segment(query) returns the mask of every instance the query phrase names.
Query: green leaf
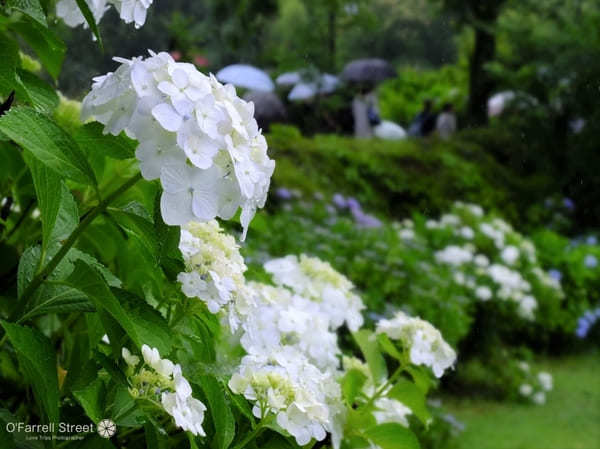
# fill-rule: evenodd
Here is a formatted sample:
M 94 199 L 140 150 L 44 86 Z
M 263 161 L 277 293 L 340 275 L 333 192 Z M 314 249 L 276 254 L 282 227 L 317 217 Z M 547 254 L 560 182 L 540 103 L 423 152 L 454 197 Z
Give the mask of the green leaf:
M 137 142 L 129 138 L 123 133 L 118 136 L 103 133 L 104 126 L 97 122 L 92 122 L 84 125 L 77 129 L 73 137 L 83 151 L 90 155 L 95 154 L 102 154 L 108 157 L 121 160 L 135 157 L 135 150 L 137 146 Z
M 63 41 L 49 29 L 30 19 L 24 18 L 24 20 L 17 22 L 11 24 L 11 28 L 18 33 L 19 33 L 34 51 L 50 75 L 56 80 L 60 73 L 61 68 L 66 52 L 66 47 Z
M 377 340 L 375 334 L 368 330 L 364 329 L 352 334 L 355 340 L 359 346 L 364 357 L 368 365 L 374 380 L 376 384 L 384 381 L 387 377 L 387 369 L 385 361 L 379 349 Z
M 208 408 L 212 416 L 215 429 L 215 435 L 212 447 L 219 449 L 227 449 L 233 441 L 235 434 L 235 422 L 233 414 L 229 405 L 226 400 L 225 391 L 217 380 L 211 376 L 202 376 L 197 380 L 203 390 L 208 401 Z
M 17 286 L 18 296 L 20 297 L 31 281 L 35 274 L 39 261 L 41 253 L 41 249 L 39 245 L 38 246 L 30 247 L 25 250 L 19 262 L 17 281 Z
M 0 61 L 3 61 L 0 65 L 0 95 L 6 97 L 12 91 L 17 90 L 16 70 L 20 63 L 19 50 L 16 42 L 4 35 L 0 33 Z
M 41 302 L 33 307 L 31 310 L 24 314 L 20 321 L 20 323 L 38 316 L 52 313 L 59 314 L 63 314 L 77 311 L 82 312 L 92 312 L 96 311 L 94 304 L 83 294 L 79 290 L 65 286 L 58 286 L 45 284 L 41 288 Z
M 42 226 L 42 252 L 48 248 L 50 242 L 50 238 L 55 226 L 61 200 L 61 186 L 62 182 L 59 176 L 55 171 L 50 169 L 32 155 L 29 151 L 25 150 L 23 153 L 24 158 L 30 170 L 33 180 L 41 216 Z
M 154 208 L 154 218 L 156 238 L 158 245 L 158 251 L 159 263 L 170 258 L 183 261 L 180 250 L 179 252 L 180 232 L 181 234 L 180 227 L 167 225 L 163 220 L 160 208 L 160 198 L 162 192 L 158 191 L 155 197 Z
M 92 422 L 97 423 L 104 418 L 104 402 L 106 394 L 106 389 L 104 383 L 101 379 L 96 379 L 81 390 L 73 391 L 73 395 L 81 405 Z
M 77 260 L 74 265 L 75 267 L 67 281 L 69 285 L 85 293 L 98 310 L 105 310 L 122 328 L 140 349 L 143 343 L 140 339 L 135 324 L 125 310 L 111 292 L 105 280 L 97 270 L 93 268 L 82 260 Z
M 354 404 L 356 397 L 360 395 L 363 387 L 367 379 L 364 373 L 360 371 L 355 369 L 350 369 L 344 376 L 341 384 L 342 388 L 342 392 L 348 406 L 352 406 Z
M 61 183 L 60 196 L 60 203 L 55 226 L 50 237 L 50 242 L 55 243 L 66 239 L 75 229 L 79 223 L 79 210 L 76 201 L 71 193 L 64 183 Z
M 31 384 L 37 400 L 41 405 L 49 421 L 55 423 L 59 421 L 59 398 L 56 353 L 49 339 L 35 329 L 0 321 L 17 354 L 20 365 L 27 382 Z
M 377 335 L 377 339 L 383 351 L 395 359 L 399 361 L 403 361 L 404 359 L 403 355 L 400 353 L 394 344 L 387 335 L 382 333 Z
M 394 423 L 386 423 L 367 429 L 364 433 L 364 435 L 375 444 L 384 449 L 419 449 L 420 447 L 418 440 L 412 431 L 400 424 Z
M 430 372 L 424 368 L 420 367 L 411 366 L 407 366 L 406 371 L 410 374 L 414 381 L 416 386 L 426 395 L 427 393 L 434 383 L 432 380 Z
M 34 108 L 38 111 L 48 113 L 54 110 L 59 105 L 59 98 L 54 88 L 44 81 L 29 71 L 18 69 L 16 73 L 23 84 L 25 91 L 29 97 L 29 101 Z
M 427 426 L 432 417 L 426 405 L 426 394 L 412 382 L 406 379 L 399 379 L 397 382 L 387 395 L 390 398 L 398 400 L 411 409 L 415 415 L 423 424 Z
M 19 11 L 27 15 L 45 27 L 47 27 L 47 23 L 45 14 L 39 0 L 7 0 L 7 6 L 11 8 Z
M 96 180 L 92 169 L 80 149 L 68 134 L 46 116 L 29 108 L 20 107 L 11 109 L 8 113 L 0 118 L 0 131 L 2 131 L 23 148 L 29 151 L 40 161 L 60 175 L 81 183 L 96 185 Z
M 77 4 L 87 23 L 96 38 L 101 50 L 104 51 L 102 39 L 96 22 L 93 14 L 85 0 L 76 0 Z
M 157 261 L 158 244 L 153 223 L 142 216 L 133 204 L 127 206 L 123 209 L 110 208 L 110 213 L 121 227 L 130 234 L 132 234 L 138 238 L 140 242 Z
M 171 352 L 172 345 L 172 332 L 167 323 L 160 313 L 153 308 L 144 300 L 122 289 L 112 288 L 112 292 L 129 316 L 140 339 L 144 343 L 159 350 L 160 354 L 165 355 Z

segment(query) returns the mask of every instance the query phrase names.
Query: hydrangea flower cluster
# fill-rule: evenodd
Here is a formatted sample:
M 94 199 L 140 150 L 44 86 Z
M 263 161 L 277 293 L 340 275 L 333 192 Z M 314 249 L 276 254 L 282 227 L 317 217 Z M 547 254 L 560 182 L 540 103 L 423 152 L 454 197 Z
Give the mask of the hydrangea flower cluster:
M 328 432 L 334 432 L 332 412 L 335 408 L 328 405 L 340 402 L 340 388 L 332 374 L 320 371 L 306 359 L 302 353 L 289 346 L 266 354 L 258 355 L 254 354 L 245 356 L 237 373 L 232 376 L 229 386 L 232 391 L 244 396 L 255 403 L 253 412 L 256 417 L 264 418 L 269 414 L 274 414 L 278 425 L 290 433 L 302 447 L 307 444 L 314 438 L 319 441 L 323 440 Z
M 219 225 L 214 219 L 206 223 L 190 222 L 182 227 L 179 247 L 184 259 L 186 271 L 179 274 L 177 278 L 181 284 L 183 293 L 190 298 L 196 298 L 206 303 L 210 312 L 216 314 L 235 299 L 235 305 L 240 306 L 250 297 L 245 286 L 244 274 L 246 267 L 234 237 L 223 232 Z
M 299 256 L 291 255 L 286 257 L 269 261 L 264 266 L 265 270 L 273 275 L 273 280 L 276 284 L 290 288 L 293 292 L 317 303 L 323 316 L 327 317 L 331 326 L 336 329 L 346 323 L 349 329 L 354 332 L 359 329 L 363 322 L 361 311 L 365 308 L 359 296 L 353 293 L 354 286 L 347 278 L 333 269 L 329 263 L 304 255 Z
M 543 371 L 538 372 L 537 374 L 533 373 L 530 366 L 525 362 L 520 362 L 519 367 L 524 377 L 524 381 L 519 387 L 519 394 L 524 398 L 538 405 L 543 405 L 546 401 L 546 393 L 551 391 L 553 388 L 553 378 L 551 374 Z
M 444 340 L 440 332 L 428 322 L 417 318 L 411 317 L 399 310 L 391 320 L 386 319 L 380 320 L 377 324 L 376 332 L 379 334 L 386 334 L 391 340 L 399 340 L 409 355 L 411 362 L 416 365 L 424 365 L 430 367 L 433 371 L 435 376 L 439 378 L 443 375 L 444 371 L 452 366 L 456 360 L 456 353 Z
M 85 0 L 89 8 L 92 13 L 96 23 L 99 23 L 106 12 L 113 6 L 119 13 L 121 19 L 127 24 L 134 23 L 136 28 L 141 28 L 145 23 L 148 10 L 152 4 L 154 0 Z M 56 5 L 56 14 L 61 19 L 70 27 L 76 27 L 82 25 L 87 28 L 87 23 L 77 4 L 76 0 L 59 0 Z
M 583 316 L 580 317 L 577 324 L 577 328 L 575 332 L 576 336 L 581 339 L 585 339 L 591 330 L 596 324 L 600 319 L 600 307 L 592 310 L 586 311 Z
M 471 291 L 474 298 L 483 301 L 495 299 L 516 302 L 518 314 L 524 319 L 533 320 L 538 306 L 537 295 L 561 299 L 564 295 L 555 272 L 544 272 L 538 264 L 535 247 L 531 242 L 513 230 L 511 226 L 503 220 L 486 216 L 480 206 L 458 202 L 452 208 L 452 213 L 443 215 L 439 220 L 427 220 L 424 227 L 415 228 L 415 224 L 409 219 L 395 225 L 399 236 L 406 242 L 416 247 L 434 246 L 434 258 L 438 265 L 447 265 L 453 272 L 453 281 Z M 439 249 L 435 248 L 441 242 L 446 245 Z
M 127 375 L 131 385 L 129 390 L 132 396 L 145 398 L 157 403 L 159 402 L 167 413 L 173 417 L 177 426 L 196 435 L 206 436 L 202 426 L 204 419 L 204 414 L 206 407 L 203 403 L 192 396 L 192 389 L 188 381 L 183 377 L 181 367 L 167 359 L 161 359 L 158 349 L 143 345 L 142 349 L 143 363 L 140 364 L 140 359 L 137 355 L 133 355 L 127 348 L 122 348 L 122 355 L 127 365 Z
M 257 209 L 264 206 L 275 163 L 267 155 L 267 145 L 254 117 L 254 106 L 237 97 L 234 86 L 220 84 L 215 77 L 202 74 L 191 64 L 175 62 L 168 53 L 150 53 L 150 58 L 114 59 L 122 64 L 115 72 L 95 78 L 91 92 L 85 97 L 82 107 L 82 119 L 94 118 L 105 125 L 105 132 L 117 135 L 123 131 L 140 142 L 136 152 L 143 177 L 148 180 L 160 179 L 163 188 L 161 211 L 164 221 L 171 225 L 183 225 L 191 221 L 208 221 L 216 218 L 231 219 L 240 206 L 244 240 L 249 224 Z

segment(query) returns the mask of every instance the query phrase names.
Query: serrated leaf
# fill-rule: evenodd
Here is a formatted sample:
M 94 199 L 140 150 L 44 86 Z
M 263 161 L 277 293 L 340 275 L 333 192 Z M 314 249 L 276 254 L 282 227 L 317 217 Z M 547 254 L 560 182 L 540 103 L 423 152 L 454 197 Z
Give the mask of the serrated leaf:
M 56 354 L 50 340 L 38 331 L 34 329 L 6 322 L 0 321 L 5 330 L 8 337 L 16 351 L 20 366 L 27 381 L 32 387 L 37 400 L 46 414 L 48 422 L 59 422 L 59 399 Z
M 360 349 L 368 365 L 374 380 L 376 384 L 384 381 L 387 377 L 387 369 L 385 361 L 379 349 L 378 343 L 375 334 L 368 330 L 364 329 L 352 334 Z
M 418 440 L 412 431 L 400 424 L 394 423 L 385 423 L 366 430 L 363 434 L 371 441 L 382 449 L 419 449 L 420 447 Z
M 112 288 L 112 292 L 127 313 L 131 320 L 141 341 L 151 347 L 156 347 L 162 355 L 170 353 L 172 346 L 172 332 L 169 328 L 167 323 L 160 313 L 153 308 L 142 299 L 122 289 Z
M 27 15 L 36 21 L 43 26 L 47 28 L 47 23 L 45 14 L 39 0 L 7 0 L 7 6 L 11 8 L 19 11 Z
M 377 335 L 377 339 L 380 345 L 384 352 L 391 356 L 398 361 L 402 361 L 404 358 L 402 354 L 398 350 L 394 344 L 387 335 L 382 333 Z
M 137 146 L 137 142 L 129 138 L 123 133 L 117 136 L 103 133 L 104 126 L 98 122 L 94 122 L 83 125 L 75 131 L 74 138 L 81 148 L 88 154 L 102 154 L 108 157 L 121 160 L 135 157 L 135 150 Z
M 117 222 L 125 231 L 138 237 L 140 242 L 154 258 L 155 263 L 157 260 L 158 244 L 155 232 L 154 224 L 140 214 L 135 212 L 135 208 L 116 209 L 111 207 L 110 212 Z
M 85 157 L 73 139 L 55 123 L 46 116 L 29 108 L 20 107 L 11 109 L 8 113 L 0 118 L 0 131 L 2 131 L 23 148 L 29 151 L 40 161 L 60 175 L 65 176 L 78 182 L 86 184 L 96 185 L 95 175 Z
M 62 182 L 59 175 L 55 171 L 50 169 L 31 154 L 28 150 L 23 151 L 24 158 L 30 170 L 32 176 L 35 189 L 42 222 L 42 250 L 45 251 L 48 247 L 50 243 L 50 239 L 56 223 L 61 200 L 61 186 Z
M 96 309 L 92 302 L 79 290 L 65 286 L 57 286 L 45 284 L 41 287 L 41 291 L 37 296 L 42 298 L 40 303 L 31 308 L 20 320 L 22 322 L 29 320 L 37 316 L 53 313 L 58 314 L 63 314 L 77 311 L 82 312 L 94 312 Z
M 85 0 L 76 0 L 78 6 L 82 14 L 95 37 L 99 45 L 101 50 L 103 51 L 103 44 L 101 36 L 96 22 L 93 14 L 89 7 L 89 6 Z
M 398 400 L 411 409 L 415 416 L 425 425 L 427 425 L 431 419 L 431 415 L 426 405 L 426 397 L 424 392 L 413 383 L 406 379 L 399 379 L 397 382 L 387 395 L 390 398 Z
M 22 83 L 29 98 L 31 105 L 38 111 L 47 113 L 52 111 L 59 105 L 59 98 L 54 88 L 40 78 L 28 71 L 17 69 L 17 75 Z
M 17 43 L 3 34 L 0 33 L 0 61 L 3 61 L 0 65 L 0 95 L 7 97 L 12 91 L 17 90 L 16 81 L 16 70 L 20 63 Z
M 20 297 L 31 281 L 35 274 L 39 261 L 41 253 L 41 249 L 39 245 L 38 246 L 30 247 L 25 250 L 19 261 L 17 284 L 18 296 Z
M 343 396 L 348 406 L 352 406 L 354 404 L 355 400 L 360 393 L 367 379 L 367 377 L 361 371 L 354 369 L 350 369 L 344 376 L 341 383 Z
M 104 418 L 104 402 L 106 394 L 106 389 L 104 383 L 101 379 L 96 379 L 84 388 L 73 392 L 73 395 L 81 405 L 89 418 L 96 424 Z
M 224 390 L 219 382 L 213 376 L 202 376 L 196 379 L 203 390 L 208 401 L 208 408 L 212 416 L 215 429 L 215 434 L 213 442 L 213 447 L 220 449 L 227 449 L 233 441 L 235 434 L 235 421 L 230 406 L 227 402 Z
M 70 286 L 79 290 L 86 294 L 98 310 L 104 310 L 116 321 L 132 340 L 139 349 L 143 343 L 140 339 L 136 328 L 131 318 L 111 292 L 105 280 L 100 273 L 82 260 L 77 260 L 74 264 L 74 269 L 67 281 Z
M 18 33 L 29 45 L 34 51 L 50 75 L 56 80 L 59 76 L 66 52 L 66 47 L 64 43 L 54 32 L 31 19 L 24 18 L 24 20 L 10 24 L 11 28 Z
M 64 183 L 61 183 L 60 194 L 60 203 L 55 225 L 50 238 L 50 242 L 53 243 L 60 242 L 66 239 L 75 229 L 79 223 L 79 210 L 76 201 L 71 193 Z

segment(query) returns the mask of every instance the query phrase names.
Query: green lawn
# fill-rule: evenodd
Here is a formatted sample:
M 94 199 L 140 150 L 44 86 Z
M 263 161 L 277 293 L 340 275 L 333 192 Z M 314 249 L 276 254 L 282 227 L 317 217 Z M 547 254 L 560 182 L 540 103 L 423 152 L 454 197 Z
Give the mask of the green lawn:
M 458 448 L 463 449 L 600 449 L 600 351 L 591 354 L 550 360 L 540 363 L 539 367 L 549 371 L 554 375 L 555 388 L 548 396 L 547 405 L 541 406 L 501 403 L 471 399 L 446 398 L 444 404 L 454 415 L 466 425 L 466 429 L 458 438 Z

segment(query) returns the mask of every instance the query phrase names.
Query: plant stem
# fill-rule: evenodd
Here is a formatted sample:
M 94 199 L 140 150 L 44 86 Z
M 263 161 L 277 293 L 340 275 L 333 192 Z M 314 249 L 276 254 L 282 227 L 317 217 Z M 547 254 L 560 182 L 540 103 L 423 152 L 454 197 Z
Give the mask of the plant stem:
M 266 423 L 265 421 L 261 421 L 244 439 L 233 447 L 230 449 L 242 449 L 249 443 L 253 440 L 257 438 L 260 434 L 265 429 Z
M 111 203 L 139 181 L 142 177 L 140 173 L 126 181 L 126 182 L 114 192 L 105 199 L 92 210 L 85 217 L 71 234 L 56 254 L 40 272 L 38 272 L 22 294 L 19 302 L 20 306 L 17 309 L 17 315 L 21 314 L 37 289 L 47 278 L 53 271 L 73 246 L 84 231 L 93 221 L 98 215 L 102 214 Z M 12 320 L 16 318 L 13 313 Z
M 365 405 L 365 407 L 372 405 L 375 401 L 377 399 L 385 393 L 388 387 L 394 383 L 404 370 L 404 364 L 401 364 L 392 375 L 375 393 L 369 400 Z

